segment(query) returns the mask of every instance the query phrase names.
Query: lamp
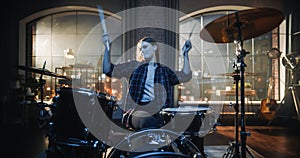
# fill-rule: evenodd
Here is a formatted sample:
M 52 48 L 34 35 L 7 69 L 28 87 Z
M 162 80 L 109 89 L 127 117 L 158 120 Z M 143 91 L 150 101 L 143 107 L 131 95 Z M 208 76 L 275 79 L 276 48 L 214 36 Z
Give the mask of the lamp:
M 67 48 L 69 49 L 64 50 L 64 60 L 65 64 L 64 62 L 65 66 L 67 66 L 67 60 L 68 62 L 68 63 L 73 61 L 75 57 L 75 56 L 72 49 L 71 48 Z
M 64 50 L 65 57 L 69 59 L 74 59 L 75 56 L 72 49 L 71 48 L 67 48 L 69 49 Z

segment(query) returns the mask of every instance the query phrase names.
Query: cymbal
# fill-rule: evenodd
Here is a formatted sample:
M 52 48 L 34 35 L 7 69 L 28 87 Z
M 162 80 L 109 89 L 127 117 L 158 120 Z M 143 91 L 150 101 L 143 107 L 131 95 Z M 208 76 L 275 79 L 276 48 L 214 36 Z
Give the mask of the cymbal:
M 48 71 L 50 70 L 40 68 L 36 68 L 28 66 L 26 66 L 18 65 L 18 67 L 19 69 L 35 73 L 37 73 L 49 76 L 57 77 L 61 78 L 70 79 L 66 76 L 65 76 Z
M 268 8 L 259 8 L 255 9 L 249 9 L 236 12 L 216 19 L 211 22 L 204 27 L 200 32 L 200 37 L 204 40 L 208 42 L 219 43 L 228 43 L 233 42 L 236 40 L 246 40 L 257 37 L 266 33 L 272 30 L 278 26 L 283 21 L 284 17 L 282 12 L 274 9 Z M 238 39 L 238 35 L 237 19 L 236 15 L 238 15 L 238 20 L 240 23 L 239 27 L 241 31 L 241 39 Z
M 241 74 L 234 72 L 232 73 L 228 73 L 218 74 L 221 76 L 232 76 L 230 77 L 236 76 Z M 244 76 L 258 76 L 258 73 L 252 73 L 244 72 Z

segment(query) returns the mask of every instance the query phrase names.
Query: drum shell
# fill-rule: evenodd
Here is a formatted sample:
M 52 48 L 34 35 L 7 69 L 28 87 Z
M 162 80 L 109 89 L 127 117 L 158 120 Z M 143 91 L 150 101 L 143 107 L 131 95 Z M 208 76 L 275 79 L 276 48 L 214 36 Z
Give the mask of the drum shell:
M 83 134 L 82 132 L 84 131 L 85 127 L 79 116 L 77 111 L 76 108 L 73 96 L 73 89 L 71 88 L 62 88 L 58 93 L 59 95 L 55 103 L 56 104 L 56 108 L 54 118 L 54 125 L 53 129 L 55 133 L 58 138 L 77 138 L 81 139 L 83 138 Z
M 182 106 L 184 107 L 172 108 L 168 108 L 162 109 L 161 114 L 164 120 L 164 127 L 169 128 L 173 131 L 179 132 L 188 135 L 192 135 L 203 136 L 209 132 L 213 126 L 215 121 L 215 114 L 213 110 L 211 108 L 207 107 L 198 107 L 194 106 L 190 107 L 189 105 L 188 107 Z
M 192 157 L 200 152 L 193 142 L 192 142 L 184 136 L 180 134 L 173 131 L 162 129 L 145 129 L 128 135 L 116 145 L 110 151 L 107 157 L 109 158 L 122 157 L 134 157 L 138 158 L 147 157 L 158 157 L 162 158 L 173 157 L 180 157 L 185 158 Z
M 111 119 L 114 107 L 114 105 L 110 105 L 111 101 L 106 100 L 97 96 L 96 92 L 87 91 L 85 92 L 81 90 L 69 88 L 61 88 L 58 92 L 58 97 L 55 103 L 56 108 L 54 116 L 54 124 L 53 129 L 55 134 L 57 138 L 70 138 L 87 139 L 87 133 L 92 134 L 87 131 L 87 127 L 81 119 L 82 116 L 90 119 L 88 120 L 95 120 L 87 123 L 91 125 L 95 124 L 103 126 L 107 124 L 104 121 L 103 117 L 108 117 Z M 99 116 L 99 108 L 103 108 L 102 109 L 107 116 L 103 115 Z M 79 116 L 78 110 L 81 110 Z M 92 135 L 88 137 L 93 137 Z
M 200 112 L 193 112 L 189 113 L 185 112 L 169 112 L 165 111 L 161 113 L 163 114 L 164 125 L 172 121 L 172 129 L 175 130 L 177 125 L 179 125 L 183 123 L 186 123 L 187 120 L 191 120 L 190 124 L 188 126 L 185 131 L 180 131 L 183 132 L 185 134 L 195 134 L 199 132 L 202 122 L 203 116 L 204 118 L 204 113 Z M 176 117 L 176 119 L 173 118 Z

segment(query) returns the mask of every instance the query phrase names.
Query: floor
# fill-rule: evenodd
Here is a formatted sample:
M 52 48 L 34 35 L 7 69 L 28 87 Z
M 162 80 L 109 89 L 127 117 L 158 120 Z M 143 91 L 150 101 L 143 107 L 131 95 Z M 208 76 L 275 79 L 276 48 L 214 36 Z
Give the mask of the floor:
M 255 116 L 251 116 L 246 119 L 247 123 L 245 127 L 246 132 L 249 132 L 249 136 L 246 136 L 246 140 L 245 145 L 266 158 L 300 158 L 300 153 L 299 149 L 300 143 L 300 125 L 299 120 L 292 118 L 278 118 L 271 122 L 271 123 Z M 48 145 L 46 134 L 48 129 L 45 127 L 40 128 L 37 122 L 32 121 L 27 128 L 22 122 L 11 123 L 2 125 L 1 130 L 2 149 L 1 153 L 11 158 L 35 158 L 46 150 Z M 229 115 L 224 117 L 220 117 L 218 124 L 215 131 L 209 134 L 204 137 L 204 147 L 221 146 L 229 148 L 230 147 L 229 143 L 235 141 L 235 127 L 233 124 L 233 115 Z M 240 147 L 238 151 L 242 152 Z M 223 155 L 223 153 L 219 153 L 219 155 Z

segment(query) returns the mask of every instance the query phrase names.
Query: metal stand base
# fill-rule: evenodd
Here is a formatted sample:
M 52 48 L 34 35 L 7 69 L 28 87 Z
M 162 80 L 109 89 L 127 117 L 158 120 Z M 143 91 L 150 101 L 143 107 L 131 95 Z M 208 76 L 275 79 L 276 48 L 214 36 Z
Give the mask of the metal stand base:
M 230 144 L 226 151 L 222 157 L 223 158 L 239 158 L 241 157 L 238 153 L 237 155 L 235 150 L 236 148 L 236 142 L 232 141 L 234 142 L 230 142 Z M 254 158 L 253 154 L 251 153 L 247 147 L 246 146 L 246 151 L 251 158 Z M 240 144 L 237 145 L 240 147 Z

